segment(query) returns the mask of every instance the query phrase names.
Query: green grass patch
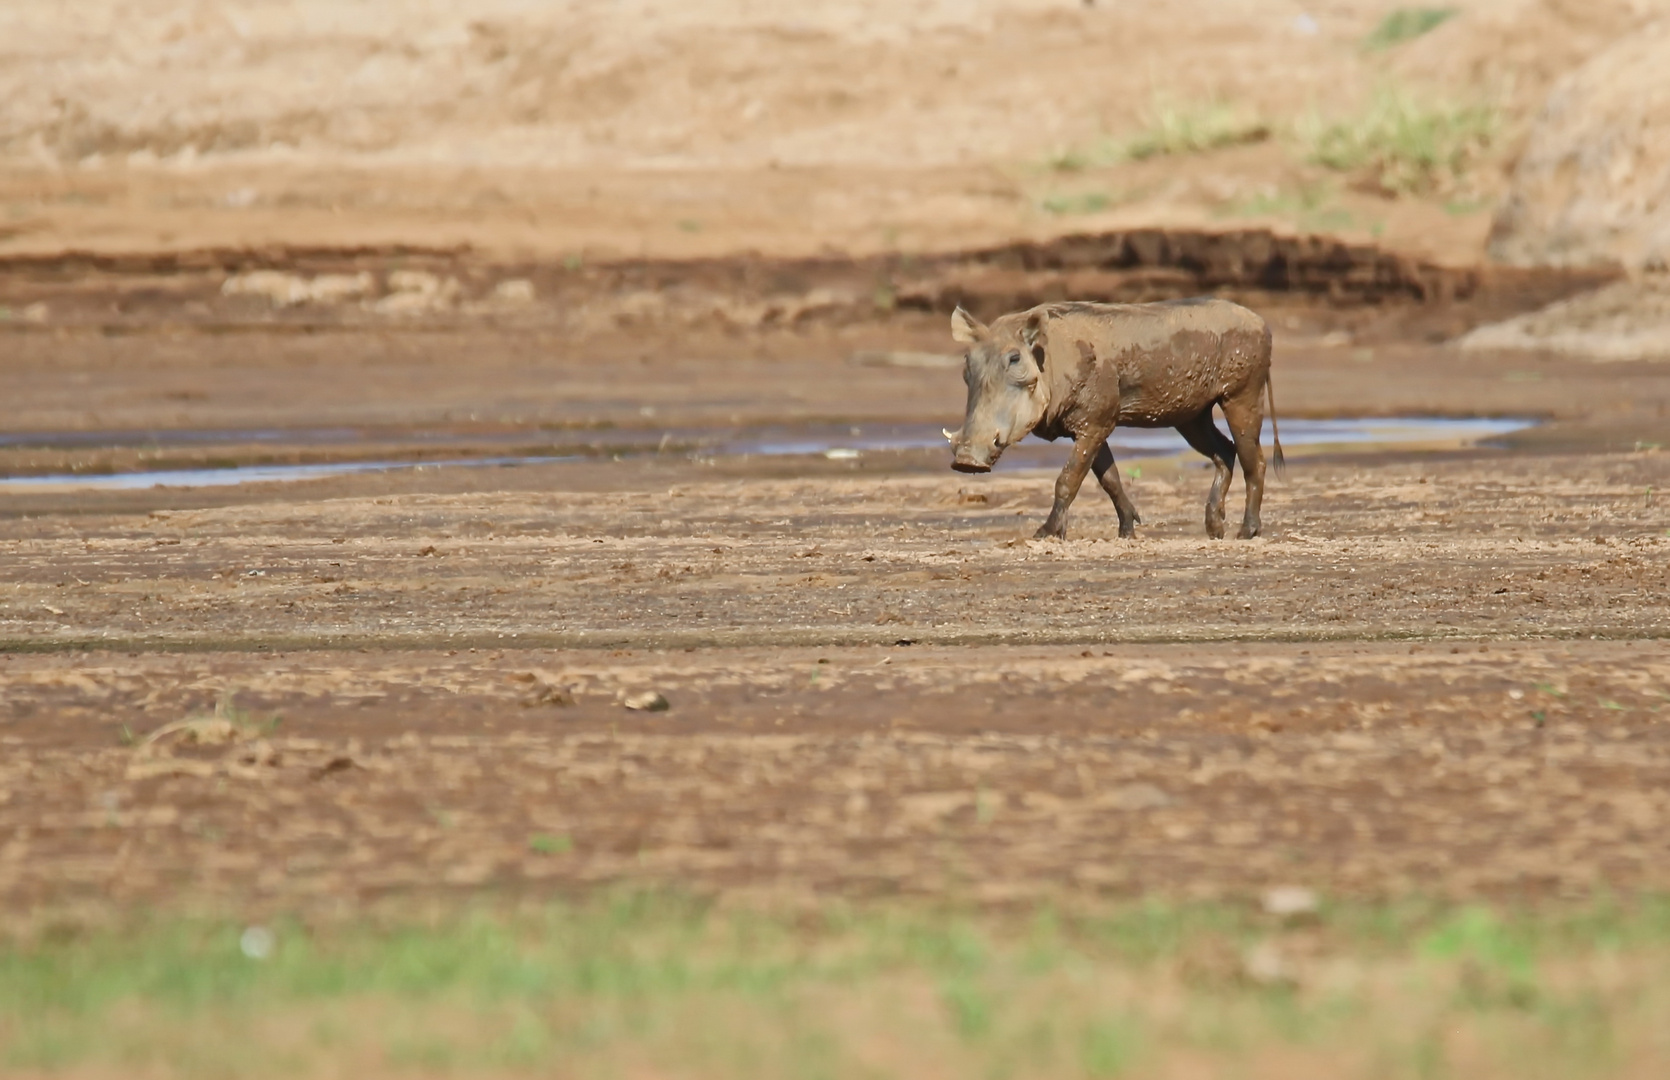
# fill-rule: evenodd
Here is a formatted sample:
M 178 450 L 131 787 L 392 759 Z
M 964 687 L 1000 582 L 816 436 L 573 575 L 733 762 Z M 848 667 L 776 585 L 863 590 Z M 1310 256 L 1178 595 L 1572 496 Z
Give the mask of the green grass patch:
M 1108 139 L 1087 148 L 1071 147 L 1051 157 L 1048 163 L 1054 171 L 1069 172 L 1164 156 L 1202 153 L 1233 146 L 1263 141 L 1271 137 L 1273 130 L 1268 123 L 1222 101 L 1187 102 L 1156 95 L 1144 116 L 1144 127 L 1132 135 L 1119 139 Z
M 0 1069 L 254 1076 L 379 1070 L 576 1076 L 1143 1076 L 1174 1069 L 1255 1075 L 1294 1069 L 1346 1078 L 1600 1076 L 1667 1050 L 1660 1019 L 1670 1008 L 1670 904 L 1652 902 L 1540 913 L 1430 904 L 1330 905 L 1294 924 L 1243 906 L 1138 903 L 1085 912 L 978 913 L 897 905 L 829 906 L 785 914 L 729 909 L 678 897 L 637 896 L 516 910 L 466 910 L 428 919 L 273 925 L 270 949 L 250 950 L 250 929 L 233 923 L 159 918 L 116 929 L 59 933 L 0 946 Z
M 1481 106 L 1454 106 L 1425 102 L 1405 92 L 1388 88 L 1378 91 L 1363 112 L 1331 123 L 1313 119 L 1303 126 L 1301 136 L 1308 147 L 1308 160 L 1333 170 L 1356 174 L 1364 183 L 1387 195 L 1428 194 L 1452 189 L 1491 147 L 1500 125 L 1496 110 Z
M 1457 9 L 1449 7 L 1409 7 L 1395 9 L 1387 14 L 1363 41 L 1363 47 L 1369 51 L 1383 51 L 1424 35 L 1439 26 L 1458 13 Z
M 1045 197 L 1040 203 L 1041 208 L 1053 215 L 1074 215 L 1094 213 L 1104 210 L 1113 204 L 1111 197 L 1105 193 L 1095 191 L 1071 194 L 1058 194 Z
M 1158 97 L 1148 112 L 1148 128 L 1124 141 L 1123 152 L 1127 159 L 1137 161 L 1164 155 L 1197 153 L 1262 141 L 1270 137 L 1271 129 L 1267 123 L 1223 102 L 1186 103 Z

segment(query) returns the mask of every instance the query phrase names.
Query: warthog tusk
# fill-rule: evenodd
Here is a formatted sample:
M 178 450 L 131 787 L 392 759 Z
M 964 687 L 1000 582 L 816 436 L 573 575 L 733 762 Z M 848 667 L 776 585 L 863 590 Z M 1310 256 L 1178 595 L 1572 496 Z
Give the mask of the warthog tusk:
M 949 443 L 955 444 L 956 438 L 954 433 L 947 429 L 942 429 L 942 433 Z

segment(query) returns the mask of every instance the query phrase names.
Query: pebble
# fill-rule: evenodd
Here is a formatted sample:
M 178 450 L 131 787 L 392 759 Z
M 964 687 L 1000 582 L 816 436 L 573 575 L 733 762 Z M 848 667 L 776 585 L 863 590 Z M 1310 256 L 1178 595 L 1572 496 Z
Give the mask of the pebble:
M 1289 885 L 1271 888 L 1264 893 L 1262 900 L 1264 909 L 1268 914 L 1285 917 L 1312 914 L 1319 909 L 1319 898 L 1314 891 L 1306 887 Z

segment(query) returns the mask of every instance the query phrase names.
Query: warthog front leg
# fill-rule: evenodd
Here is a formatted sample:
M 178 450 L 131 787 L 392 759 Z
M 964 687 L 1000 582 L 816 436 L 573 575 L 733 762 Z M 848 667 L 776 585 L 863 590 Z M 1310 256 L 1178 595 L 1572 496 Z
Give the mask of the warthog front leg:
M 1052 537 L 1065 539 L 1068 509 L 1075 498 L 1097 454 L 1098 447 L 1104 449 L 1109 430 L 1092 435 L 1076 437 L 1069 460 L 1056 481 L 1054 503 L 1047 519 L 1035 534 L 1036 538 Z
M 1134 538 L 1134 527 L 1142 522 L 1133 502 L 1123 487 L 1116 461 L 1108 443 L 1104 440 L 1097 450 L 1092 464 L 1092 468 L 1101 486 L 1113 502 L 1119 519 L 1119 534 L 1121 538 Z
M 1215 539 L 1222 539 L 1225 532 L 1225 515 L 1222 504 L 1232 478 L 1235 445 L 1213 424 L 1210 407 L 1195 419 L 1177 428 L 1192 448 L 1212 461 L 1216 467 L 1215 478 L 1206 503 L 1205 514 L 1205 525 L 1208 535 Z

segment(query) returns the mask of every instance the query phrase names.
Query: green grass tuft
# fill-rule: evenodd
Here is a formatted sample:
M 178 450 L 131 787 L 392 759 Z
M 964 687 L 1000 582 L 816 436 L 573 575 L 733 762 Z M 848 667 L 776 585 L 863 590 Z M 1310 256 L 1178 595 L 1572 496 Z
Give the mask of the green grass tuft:
M 1183 102 L 1157 95 L 1146 112 L 1144 129 L 1123 139 L 1107 139 L 1090 148 L 1070 147 L 1053 155 L 1046 164 L 1056 172 L 1071 172 L 1170 155 L 1203 153 L 1228 147 L 1264 141 L 1273 135 L 1271 124 L 1221 101 Z
M 1395 9 L 1387 14 L 1371 33 L 1364 39 L 1363 46 L 1370 51 L 1382 51 L 1419 37 L 1431 31 L 1458 13 L 1456 8 L 1413 7 Z
M 1112 205 L 1112 200 L 1107 194 L 1100 192 L 1084 192 L 1086 193 L 1054 195 L 1044 198 L 1039 205 L 1047 212 L 1058 215 L 1072 215 L 1096 213 L 1106 209 Z
M 1496 110 L 1481 106 L 1451 106 L 1426 103 L 1398 90 L 1382 89 L 1359 115 L 1332 123 L 1310 122 L 1303 134 L 1313 162 L 1338 171 L 1358 174 L 1365 183 L 1388 195 L 1428 194 L 1453 188 L 1492 145 L 1500 125 Z
M 1127 160 L 1140 161 L 1157 156 L 1205 152 L 1231 146 L 1263 141 L 1271 136 L 1270 125 L 1222 102 L 1181 103 L 1157 97 L 1149 111 L 1148 128 L 1122 143 L 1122 154 Z

